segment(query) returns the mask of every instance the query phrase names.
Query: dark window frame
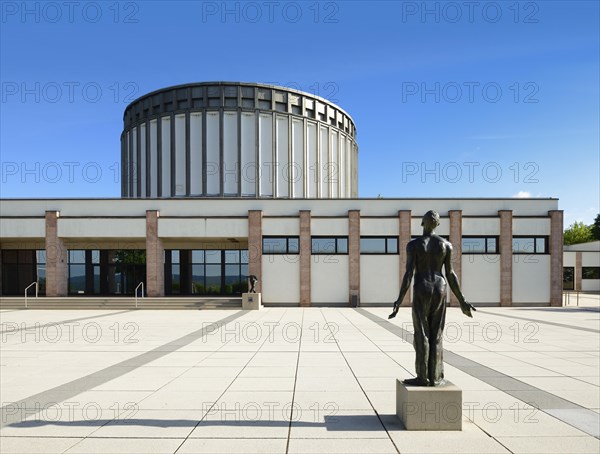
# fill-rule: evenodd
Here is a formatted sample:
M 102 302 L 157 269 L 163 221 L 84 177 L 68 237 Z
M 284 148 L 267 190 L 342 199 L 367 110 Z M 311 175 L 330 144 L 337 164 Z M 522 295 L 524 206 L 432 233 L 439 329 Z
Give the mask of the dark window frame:
M 461 237 L 461 253 L 464 255 L 495 255 L 499 254 L 499 236 L 491 235 L 465 235 Z M 464 252 L 468 248 L 464 248 L 462 243 L 466 239 L 485 239 L 485 252 L 474 252 L 470 251 Z M 495 240 L 495 252 L 488 252 L 488 240 Z
M 379 236 L 368 235 L 364 236 L 360 236 L 359 241 L 359 247 L 360 255 L 398 255 L 400 247 L 399 246 L 399 237 L 391 235 L 383 236 Z M 364 252 L 360 246 L 360 241 L 364 239 L 381 239 L 385 240 L 385 252 Z M 396 240 L 396 250 L 391 252 L 390 251 L 390 247 L 389 240 Z
M 349 243 L 348 236 L 311 236 L 311 255 L 349 255 Z M 334 240 L 334 251 L 315 251 L 313 240 Z M 346 240 L 346 252 L 339 252 L 339 248 L 338 244 L 339 240 Z
M 600 279 L 600 267 L 592 266 L 582 266 L 581 271 L 582 275 L 582 279 L 589 280 L 596 280 Z M 591 271 L 592 277 L 589 277 L 585 275 L 588 274 L 590 269 L 594 271 Z M 596 274 L 596 277 L 592 276 Z
M 262 255 L 298 255 L 300 251 L 300 240 L 299 236 L 288 236 L 284 235 L 280 236 L 274 235 L 266 235 L 261 238 Z M 266 251 L 264 241 L 266 239 L 286 239 L 286 252 L 280 252 Z M 298 250 L 295 252 L 290 252 L 290 239 L 295 239 L 298 243 Z
M 511 250 L 513 255 L 549 255 L 549 236 L 539 235 L 513 235 L 511 239 Z M 512 242 L 515 239 L 533 239 L 534 251 L 515 251 Z M 537 239 L 544 239 L 544 252 L 537 252 Z

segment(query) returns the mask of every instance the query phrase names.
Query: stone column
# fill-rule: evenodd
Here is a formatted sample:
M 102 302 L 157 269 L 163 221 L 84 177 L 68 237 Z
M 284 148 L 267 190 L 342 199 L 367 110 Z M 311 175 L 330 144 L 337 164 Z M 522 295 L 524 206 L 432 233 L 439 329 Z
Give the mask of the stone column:
M 258 294 L 262 291 L 262 210 L 249 210 L 248 215 L 248 237 L 249 271 L 249 275 L 255 275 L 258 279 L 255 289 Z
M 355 295 L 357 299 L 357 305 L 360 305 L 360 210 L 348 210 L 349 230 L 348 248 L 349 258 L 349 305 L 352 305 L 352 299 Z
M 399 250 L 399 290 L 406 270 L 406 257 L 407 259 L 406 248 L 408 243 L 411 239 L 411 210 L 398 210 L 399 224 L 399 240 L 398 244 Z M 403 305 L 410 306 L 412 305 L 412 288 L 410 288 L 403 301 Z
M 150 297 L 162 297 L 165 295 L 164 282 L 164 247 L 158 233 L 158 220 L 160 215 L 158 211 L 149 209 L 146 213 L 146 277 L 147 295 Z
M 300 306 L 311 306 L 311 211 L 307 210 L 301 210 L 299 214 L 300 230 L 299 246 L 300 273 Z
M 61 214 L 57 211 L 46 211 L 45 216 L 45 239 L 46 261 L 46 296 L 51 297 L 60 297 L 68 295 L 68 252 L 63 240 L 58 235 L 57 229 L 58 219 Z
M 500 236 L 499 240 L 500 256 L 500 306 L 512 306 L 512 229 L 512 210 L 499 210 L 498 212 L 500 219 Z
M 563 261 L 563 210 L 552 210 L 548 212 L 551 226 L 550 233 L 549 246 L 551 258 L 550 285 L 550 306 L 562 306 L 562 283 Z
M 462 210 L 449 210 L 448 213 L 450 221 L 450 232 L 449 239 L 453 247 L 452 266 L 456 275 L 461 283 L 462 267 Z M 449 291 L 450 297 L 450 305 L 455 307 L 459 306 L 458 300 L 450 289 Z
M 576 251 L 575 256 L 576 260 L 574 272 L 574 291 L 581 291 L 582 287 L 582 251 Z

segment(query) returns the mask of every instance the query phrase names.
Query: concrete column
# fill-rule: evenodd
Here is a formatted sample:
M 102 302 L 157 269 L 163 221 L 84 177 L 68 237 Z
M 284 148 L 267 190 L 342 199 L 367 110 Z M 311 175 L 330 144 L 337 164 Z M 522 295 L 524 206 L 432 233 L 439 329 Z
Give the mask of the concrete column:
M 300 255 L 300 306 L 311 306 L 311 211 L 307 210 L 301 210 L 299 214 L 300 226 Z
M 399 250 L 399 289 L 402 284 L 403 277 L 406 270 L 406 257 L 407 259 L 406 248 L 408 243 L 411 239 L 411 210 L 398 210 L 399 224 L 399 240 L 398 244 Z M 406 295 L 403 302 L 403 305 L 410 306 L 412 305 L 412 287 Z
M 165 295 L 164 282 L 164 246 L 158 234 L 158 220 L 160 215 L 158 211 L 149 209 L 146 213 L 146 279 L 147 293 L 149 297 L 161 297 Z
M 60 213 L 57 211 L 46 211 L 45 216 L 45 239 L 46 261 L 46 296 L 53 297 L 60 297 L 68 295 L 68 252 L 62 239 L 58 236 L 57 227 L 57 223 Z
M 452 266 L 456 275 L 461 283 L 462 267 L 462 210 L 449 210 L 448 213 L 450 221 L 450 234 L 449 239 L 453 247 L 453 255 Z M 449 291 L 450 297 L 450 305 L 455 307 L 459 306 L 458 300 L 450 289 Z
M 352 305 L 353 296 L 356 296 L 358 305 L 360 305 L 360 210 L 348 210 L 349 228 L 348 250 L 349 256 L 349 304 Z
M 580 251 L 576 251 L 575 256 L 576 258 L 576 262 L 574 272 L 574 290 L 577 291 L 581 291 L 582 287 L 582 252 Z
M 259 294 L 262 290 L 262 210 L 249 210 L 248 215 L 248 240 L 249 262 L 249 275 L 255 275 L 258 279 L 256 286 L 256 290 Z
M 512 210 L 499 210 L 498 212 L 500 219 L 500 236 L 499 241 L 501 269 L 500 274 L 500 306 L 512 306 L 512 218 Z
M 562 306 L 562 283 L 563 261 L 563 210 L 552 210 L 548 212 L 551 224 L 549 246 L 551 258 L 550 298 L 550 306 Z

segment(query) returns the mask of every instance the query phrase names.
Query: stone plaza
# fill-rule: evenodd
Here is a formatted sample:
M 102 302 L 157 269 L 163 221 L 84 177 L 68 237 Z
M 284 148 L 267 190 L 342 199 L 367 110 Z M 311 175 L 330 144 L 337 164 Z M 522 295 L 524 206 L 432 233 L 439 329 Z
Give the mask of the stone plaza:
M 455 307 L 448 308 L 444 340 L 445 377 L 463 390 L 463 409 L 432 407 L 423 410 L 437 418 L 454 418 L 462 412 L 462 431 L 406 431 L 396 416 L 396 380 L 414 376 L 411 309 L 403 306 L 394 320 L 386 320 L 391 308 L 298 308 L 270 307 L 257 311 L 229 310 L 180 311 L 162 310 L 89 310 L 83 311 L 9 310 L 1 311 L 1 384 L 2 418 L 0 449 L 2 453 L 189 453 L 210 452 L 239 453 L 300 453 L 319 452 L 370 453 L 595 453 L 600 451 L 599 336 L 598 301 L 594 298 L 581 307 L 482 307 L 468 320 Z

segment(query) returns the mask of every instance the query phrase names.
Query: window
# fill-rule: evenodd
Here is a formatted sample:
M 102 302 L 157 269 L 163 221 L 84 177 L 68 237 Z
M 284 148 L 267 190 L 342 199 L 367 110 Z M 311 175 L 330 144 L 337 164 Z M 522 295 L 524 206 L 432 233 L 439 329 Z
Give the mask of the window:
M 311 242 L 311 254 L 348 254 L 348 237 L 312 237 Z
M 38 281 L 38 294 L 45 294 L 46 271 L 46 256 L 44 250 L 2 250 L 2 295 L 18 295 L 23 296 L 25 288 L 35 281 Z M 32 286 L 29 290 L 31 295 L 35 292 Z
M 513 254 L 546 254 L 548 249 L 547 245 L 548 241 L 548 236 L 539 237 L 535 237 L 515 236 L 512 241 L 512 250 Z
M 574 290 L 574 267 L 563 267 L 563 290 Z
M 196 250 L 185 250 L 165 250 L 165 290 L 167 294 L 192 295 L 239 295 L 247 290 L 248 262 L 248 250 L 220 250 L 216 249 Z
M 489 237 L 467 236 L 462 236 L 462 254 L 498 254 L 498 237 Z
M 133 295 L 138 284 L 146 281 L 146 250 L 68 250 L 68 294 L 105 295 Z
M 299 237 L 263 237 L 263 245 L 262 249 L 264 254 L 299 254 Z
M 398 237 L 360 237 L 360 254 L 398 254 Z
M 582 279 L 600 279 L 600 267 L 582 267 Z

